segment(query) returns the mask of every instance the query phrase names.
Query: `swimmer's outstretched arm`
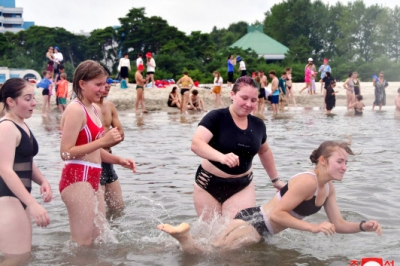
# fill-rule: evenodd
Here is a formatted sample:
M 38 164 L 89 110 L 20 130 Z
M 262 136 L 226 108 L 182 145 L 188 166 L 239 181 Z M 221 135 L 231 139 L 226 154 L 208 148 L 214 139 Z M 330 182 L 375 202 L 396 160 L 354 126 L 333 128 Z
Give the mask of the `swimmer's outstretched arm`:
M 339 209 L 337 205 L 336 198 L 335 189 L 333 185 L 331 185 L 331 189 L 330 194 L 325 203 L 324 208 L 331 223 L 335 225 L 336 232 L 344 234 L 357 233 L 362 231 L 360 230 L 371 232 L 376 232 L 379 236 L 383 233 L 380 225 L 377 221 L 371 220 L 362 223 L 361 222 L 349 222 L 343 219 Z

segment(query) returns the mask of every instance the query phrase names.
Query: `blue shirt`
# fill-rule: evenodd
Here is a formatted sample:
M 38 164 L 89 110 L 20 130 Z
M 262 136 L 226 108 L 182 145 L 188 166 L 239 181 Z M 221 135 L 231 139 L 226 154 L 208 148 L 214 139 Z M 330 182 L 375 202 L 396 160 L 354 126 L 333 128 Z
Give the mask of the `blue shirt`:
M 321 72 L 321 79 L 322 79 L 326 76 L 326 72 L 331 72 L 331 67 L 328 65 L 324 66 L 326 65 L 321 65 L 318 71 Z
M 45 78 L 43 78 L 36 86 L 39 88 L 48 89 L 50 84 L 52 84 L 52 83 L 49 79 Z
M 234 72 L 234 68 L 233 64 L 230 63 L 230 59 L 229 58 L 227 62 L 228 66 L 228 72 Z
M 278 90 L 279 88 L 282 89 L 283 94 L 287 95 L 286 94 L 286 79 L 285 79 L 281 77 L 280 79 L 279 77 Z

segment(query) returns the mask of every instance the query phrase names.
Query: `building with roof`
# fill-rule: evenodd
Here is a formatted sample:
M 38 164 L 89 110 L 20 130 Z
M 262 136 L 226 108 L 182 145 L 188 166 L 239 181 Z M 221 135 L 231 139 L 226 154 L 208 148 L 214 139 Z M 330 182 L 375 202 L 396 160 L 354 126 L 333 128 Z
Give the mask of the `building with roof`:
M 35 24 L 33 22 L 24 21 L 22 16 L 23 12 L 23 7 L 15 7 L 15 0 L 0 0 L 0 34 L 8 31 L 15 33 L 29 28 Z
M 244 50 L 249 48 L 255 51 L 259 56 L 264 58 L 268 61 L 284 60 L 286 54 L 290 49 L 267 35 L 263 31 L 263 26 L 261 25 L 253 26 L 255 25 L 251 25 L 247 27 L 247 34 L 245 35 L 229 47 L 238 47 Z

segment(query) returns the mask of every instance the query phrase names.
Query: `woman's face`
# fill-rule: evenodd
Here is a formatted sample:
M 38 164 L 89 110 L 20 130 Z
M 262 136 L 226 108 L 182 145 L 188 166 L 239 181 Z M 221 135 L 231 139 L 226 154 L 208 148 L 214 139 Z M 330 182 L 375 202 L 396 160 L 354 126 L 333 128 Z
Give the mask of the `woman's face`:
M 253 111 L 257 104 L 258 98 L 258 90 L 250 85 L 244 84 L 237 93 L 231 92 L 231 97 L 233 109 L 238 116 L 247 116 Z
M 380 73 L 382 74 L 379 74 L 379 78 L 383 79 L 384 78 L 384 74 Z
M 32 116 L 34 108 L 36 105 L 36 101 L 34 97 L 34 88 L 30 83 L 26 83 L 25 87 L 22 91 L 20 96 L 14 99 L 12 99 L 12 106 L 8 105 L 10 106 L 9 111 L 14 113 L 18 116 L 24 119 L 26 119 Z
M 348 154 L 345 150 L 341 148 L 337 148 L 332 154 L 325 162 L 326 170 L 328 174 L 332 179 L 333 180 L 341 181 L 342 180 L 344 175 L 347 170 L 347 158 Z
M 99 102 L 101 97 L 102 97 L 105 92 L 106 78 L 106 76 L 100 76 L 91 80 L 87 81 L 80 80 L 79 84 L 81 88 L 82 97 L 90 102 L 95 102 L 95 103 Z

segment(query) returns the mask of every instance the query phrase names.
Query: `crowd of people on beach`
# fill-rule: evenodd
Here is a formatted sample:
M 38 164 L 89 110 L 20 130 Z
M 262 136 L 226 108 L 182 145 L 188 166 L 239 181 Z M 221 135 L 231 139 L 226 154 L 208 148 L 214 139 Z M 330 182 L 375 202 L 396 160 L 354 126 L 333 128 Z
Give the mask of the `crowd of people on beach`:
M 252 77 L 247 76 L 246 67 L 241 58 L 230 55 L 228 61 L 228 84 L 231 88 L 230 95 L 231 102 L 226 108 L 221 100 L 222 80 L 220 73 L 214 72 L 214 86 L 210 93 L 215 93 L 215 109 L 210 111 L 202 118 L 192 139 L 191 150 L 200 157 L 201 161 L 195 175 L 193 195 L 194 205 L 198 216 L 206 222 L 216 213 L 231 220 L 226 229 L 212 245 L 219 249 L 232 249 L 261 241 L 265 235 L 273 235 L 288 228 L 328 235 L 339 233 L 375 232 L 381 234 L 381 226 L 374 220 L 350 222 L 343 219 L 336 202 L 336 193 L 333 181 L 341 181 L 347 169 L 347 159 L 349 155 L 354 155 L 347 142 L 324 141 L 311 153 L 310 158 L 315 167 L 294 176 L 286 182 L 280 179 L 275 164 L 273 153 L 267 142 L 266 126 L 263 120 L 253 114 L 264 112 L 266 100 L 270 101 L 275 114 L 292 100 L 295 106 L 291 69 L 287 68 L 278 75 L 275 71 L 269 71 L 268 76 L 271 80 L 271 90 L 268 86 L 268 79 L 261 70 Z M 61 122 L 60 158 L 65 162 L 60 176 L 59 191 L 67 210 L 72 241 L 83 246 L 90 246 L 104 231 L 107 224 L 107 215 L 117 215 L 124 207 L 121 187 L 113 165 L 117 164 L 136 172 L 135 160 L 120 157 L 112 153 L 111 148 L 124 140 L 123 126 L 119 120 L 117 109 L 107 98 L 112 82 L 103 66 L 88 59 L 77 66 L 73 78 L 73 89 L 74 97 L 67 106 L 68 82 L 58 56 L 48 54 L 54 61 L 58 66 L 58 72 L 47 69 L 38 85 L 43 86 L 43 115 L 47 115 L 52 85 L 56 84 L 57 102 L 62 113 Z M 32 114 L 36 104 L 34 87 L 28 81 L 18 78 L 13 78 L 6 81 L 0 89 L 0 101 L 5 112 L 0 121 L 0 145 L 2 149 L 0 160 L 0 229 L 0 251 L 10 260 L 26 260 L 31 250 L 32 227 L 30 217 L 42 228 L 50 224 L 49 213 L 30 195 L 33 180 L 39 187 L 45 203 L 51 201 L 53 193 L 47 180 L 32 159 L 38 152 L 38 144 L 25 122 Z M 204 103 L 186 71 L 169 93 L 168 106 L 180 108 L 183 113 L 188 109 L 207 111 Z M 253 159 L 257 154 L 277 193 L 270 201 L 256 208 L 256 193 L 253 181 Z M 137 96 L 136 109 L 141 108 L 145 112 L 144 89 L 149 82 L 154 83 L 155 62 L 151 53 L 147 53 L 147 74 L 143 77 L 144 65 L 140 54 L 137 60 L 135 77 Z M 205 251 L 191 236 L 187 222 L 175 227 L 168 224 L 161 224 L 156 227 L 177 239 L 185 252 L 196 253 Z M 353 108 L 358 113 L 362 113 L 363 108 L 360 83 L 354 71 L 344 85 L 348 95 L 348 108 Z M 334 107 L 335 83 L 326 60 L 319 70 L 325 90 L 325 107 L 328 112 Z M 374 79 L 376 106 L 385 105 L 385 90 L 387 84 L 382 73 Z M 305 69 L 307 88 L 310 94 L 315 93 L 315 71 L 311 59 Z M 329 221 L 315 224 L 303 219 L 318 212 L 323 206 Z M 129 59 L 125 54 L 118 68 L 122 79 L 129 78 L 130 64 Z M 233 81 L 232 69 L 239 60 L 241 77 Z M 396 100 L 396 109 L 400 111 L 400 88 Z

